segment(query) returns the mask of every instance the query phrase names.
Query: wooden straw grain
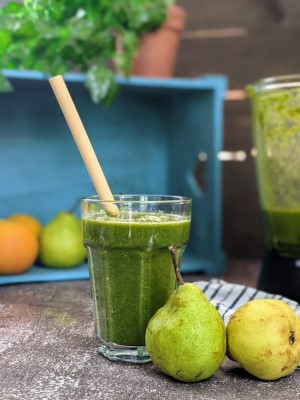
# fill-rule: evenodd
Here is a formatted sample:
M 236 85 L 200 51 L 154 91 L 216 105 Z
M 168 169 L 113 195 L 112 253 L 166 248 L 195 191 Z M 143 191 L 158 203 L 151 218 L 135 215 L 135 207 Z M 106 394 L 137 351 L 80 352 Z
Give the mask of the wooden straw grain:
M 60 106 L 84 162 L 88 171 L 97 193 L 100 199 L 103 200 L 113 201 L 114 199 L 104 174 L 95 153 L 87 134 L 73 101 L 62 76 L 58 75 L 49 79 L 50 84 Z M 103 206 L 108 214 L 118 216 L 119 214 L 119 210 L 116 204 L 108 202 L 104 202 Z

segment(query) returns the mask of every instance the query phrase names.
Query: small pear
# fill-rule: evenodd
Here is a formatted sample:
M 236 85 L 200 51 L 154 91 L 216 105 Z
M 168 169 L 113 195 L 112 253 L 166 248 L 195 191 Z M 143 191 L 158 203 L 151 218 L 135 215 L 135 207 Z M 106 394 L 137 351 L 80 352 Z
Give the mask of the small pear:
M 191 283 L 184 283 L 181 276 L 177 265 L 175 247 L 170 248 L 178 283 L 177 289 L 173 292 L 165 305 L 156 312 L 149 322 L 146 331 L 145 338 L 146 348 L 153 362 L 161 371 L 178 380 L 186 382 L 194 382 L 206 379 L 213 375 L 222 364 L 226 351 L 226 330 L 222 318 L 216 309 L 209 301 L 199 287 Z
M 74 214 L 65 211 L 61 211 L 46 225 L 43 228 L 39 238 L 40 249 L 39 254 L 39 259 L 45 266 L 63 268 L 73 267 L 83 262 L 86 256 L 86 251 L 83 244 L 83 240 L 81 222 Z
M 227 326 L 228 355 L 232 360 L 236 361 L 248 372 L 254 376 L 263 380 L 275 380 L 292 373 L 296 368 L 300 362 L 300 319 L 291 308 L 288 304 L 281 300 L 273 299 L 257 299 L 248 302 L 237 309 L 231 317 Z

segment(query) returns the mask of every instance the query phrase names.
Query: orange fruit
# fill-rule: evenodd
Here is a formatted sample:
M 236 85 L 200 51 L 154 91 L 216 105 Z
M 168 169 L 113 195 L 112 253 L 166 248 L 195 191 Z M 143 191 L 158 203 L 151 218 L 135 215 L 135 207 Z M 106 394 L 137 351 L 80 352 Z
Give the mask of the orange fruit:
M 14 214 L 9 217 L 9 221 L 10 220 L 17 222 L 18 222 L 31 229 L 35 234 L 37 237 L 41 233 L 42 227 L 41 223 L 36 218 L 31 215 L 27 214 Z
M 8 219 L 6 220 L 0 220 L 0 274 L 16 274 L 24 272 L 32 266 L 37 257 L 39 248 L 38 243 L 38 239 L 36 235 L 32 230 L 20 223 Z

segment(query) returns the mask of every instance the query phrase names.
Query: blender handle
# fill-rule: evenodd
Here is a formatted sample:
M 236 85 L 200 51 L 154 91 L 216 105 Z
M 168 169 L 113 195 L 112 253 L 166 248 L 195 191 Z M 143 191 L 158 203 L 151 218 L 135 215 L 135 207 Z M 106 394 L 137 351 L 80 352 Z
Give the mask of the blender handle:
M 187 173 L 186 178 L 189 188 L 195 198 L 199 198 L 203 197 L 205 191 L 206 181 L 207 154 L 203 152 L 200 152 L 197 158 L 197 160 L 193 171 Z M 239 150 L 237 151 L 219 151 L 217 155 L 218 160 L 222 162 L 229 162 L 227 161 L 236 162 L 240 162 L 245 161 L 247 157 L 247 153 L 243 150 Z M 255 155 L 252 148 L 251 154 L 254 158 Z
M 220 151 L 217 156 L 220 161 L 229 161 L 238 162 L 245 161 L 247 157 L 247 153 L 243 150 L 233 151 L 228 150 L 230 151 Z M 251 151 L 251 155 L 253 155 L 252 152 L 253 148 Z

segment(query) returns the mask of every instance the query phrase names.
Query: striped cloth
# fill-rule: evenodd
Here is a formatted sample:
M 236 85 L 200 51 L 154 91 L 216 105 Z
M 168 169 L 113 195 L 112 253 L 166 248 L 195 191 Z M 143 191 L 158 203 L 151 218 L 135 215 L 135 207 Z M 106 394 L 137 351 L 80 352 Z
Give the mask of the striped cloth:
M 207 297 L 217 309 L 221 315 L 226 325 L 228 322 L 230 317 L 237 308 L 248 301 L 255 299 L 268 298 L 284 300 L 294 311 L 300 318 L 300 305 L 294 301 L 279 295 L 270 294 L 253 288 L 238 284 L 228 283 L 222 280 L 213 279 L 208 282 L 206 281 L 199 281 L 194 283 L 201 288 Z

